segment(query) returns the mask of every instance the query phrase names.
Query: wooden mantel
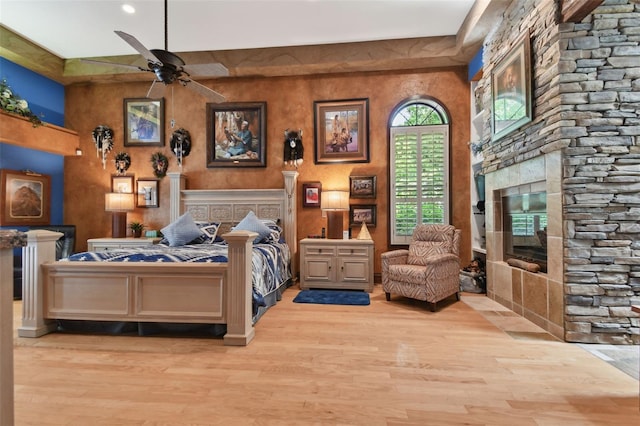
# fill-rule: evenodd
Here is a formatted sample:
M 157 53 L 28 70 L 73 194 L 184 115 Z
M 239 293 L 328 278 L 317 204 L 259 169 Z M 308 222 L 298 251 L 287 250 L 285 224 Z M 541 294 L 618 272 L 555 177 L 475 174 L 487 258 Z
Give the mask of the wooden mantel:
M 73 156 L 79 144 L 79 138 L 78 133 L 55 125 L 45 123 L 44 125 L 34 128 L 31 122 L 26 118 L 8 113 L 0 112 L 0 142 L 20 146 L 26 148 L 67 156 Z

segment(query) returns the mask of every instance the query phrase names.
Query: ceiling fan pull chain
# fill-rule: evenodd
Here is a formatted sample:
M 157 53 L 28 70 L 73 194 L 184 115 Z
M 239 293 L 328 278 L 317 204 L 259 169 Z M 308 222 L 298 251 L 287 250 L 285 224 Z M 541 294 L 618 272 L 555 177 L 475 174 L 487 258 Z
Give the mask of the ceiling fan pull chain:
M 172 85 L 171 90 L 171 112 L 172 118 L 170 122 L 171 128 L 173 129 L 175 125 L 174 110 L 175 112 L 174 105 L 174 88 Z

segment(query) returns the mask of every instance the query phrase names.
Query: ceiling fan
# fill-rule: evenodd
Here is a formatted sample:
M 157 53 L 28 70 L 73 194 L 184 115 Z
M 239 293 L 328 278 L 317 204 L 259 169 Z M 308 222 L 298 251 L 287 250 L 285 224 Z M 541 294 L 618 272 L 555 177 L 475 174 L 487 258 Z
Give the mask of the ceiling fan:
M 161 97 L 157 89 L 163 87 L 155 83 L 162 83 L 166 86 L 176 82 L 202 95 L 211 101 L 217 103 L 226 101 L 224 96 L 190 78 L 192 74 L 213 77 L 230 75 L 227 69 L 223 64 L 217 63 L 187 65 L 178 55 L 168 51 L 168 29 L 167 0 L 164 0 L 164 26 L 165 44 L 164 49 L 148 49 L 133 36 L 122 31 L 114 32 L 144 57 L 147 62 L 147 68 L 138 66 L 85 59 L 81 61 L 96 64 L 114 66 L 154 73 L 156 77 L 147 93 L 147 97 Z

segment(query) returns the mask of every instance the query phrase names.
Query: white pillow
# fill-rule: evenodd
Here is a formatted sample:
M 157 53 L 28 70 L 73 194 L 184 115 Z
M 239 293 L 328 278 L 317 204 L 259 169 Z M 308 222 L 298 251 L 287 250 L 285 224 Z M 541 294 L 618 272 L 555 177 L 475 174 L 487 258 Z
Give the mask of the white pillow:
M 254 243 L 258 243 L 262 241 L 271 235 L 271 229 L 264 224 L 261 220 L 260 221 L 252 210 L 232 229 L 237 230 L 244 230 L 258 233 L 258 237 L 254 238 Z
M 199 227 L 197 226 L 189 212 L 187 212 L 170 224 L 160 230 L 167 241 L 168 241 L 170 246 L 181 246 L 186 244 L 199 237 L 202 233 Z

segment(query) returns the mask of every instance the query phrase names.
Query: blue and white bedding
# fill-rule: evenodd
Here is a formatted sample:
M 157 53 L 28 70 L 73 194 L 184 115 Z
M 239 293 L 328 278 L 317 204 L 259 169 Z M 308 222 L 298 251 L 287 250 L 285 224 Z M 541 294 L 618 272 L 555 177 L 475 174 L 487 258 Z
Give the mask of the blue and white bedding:
M 71 255 L 67 260 L 72 261 L 138 262 L 190 262 L 197 263 L 228 262 L 227 256 L 228 246 L 223 242 L 222 244 L 191 244 L 174 247 L 162 244 L 139 248 L 117 249 L 100 252 L 83 252 Z M 290 281 L 291 275 L 289 267 L 290 261 L 290 251 L 287 243 L 269 241 L 264 243 L 254 243 L 252 253 L 252 277 L 254 306 L 269 306 L 274 303 L 265 302 L 266 298 L 276 292 L 280 291 L 280 287 Z

